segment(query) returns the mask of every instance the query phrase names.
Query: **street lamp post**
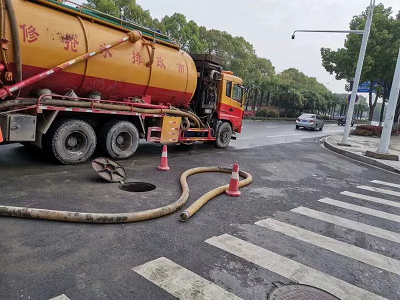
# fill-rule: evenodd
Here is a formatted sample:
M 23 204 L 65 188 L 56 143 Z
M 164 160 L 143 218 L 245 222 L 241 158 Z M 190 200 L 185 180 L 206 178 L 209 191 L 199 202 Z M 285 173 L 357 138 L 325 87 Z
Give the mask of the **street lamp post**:
M 398 57 L 396 66 L 393 80 L 386 113 L 385 117 L 384 126 L 383 128 L 378 152 L 381 154 L 388 154 L 388 148 L 390 141 L 391 134 L 394 118 L 397 103 L 399 95 L 400 83 L 400 48 L 399 50 Z
M 370 3 L 368 14 L 365 27 L 361 46 L 356 70 L 352 92 L 348 109 L 346 122 L 342 140 L 341 145 L 345 145 L 348 146 L 347 141 L 350 132 L 350 128 L 352 121 L 354 110 L 355 101 L 360 81 L 360 78 L 362 70 L 365 54 L 371 26 L 372 22 L 373 14 L 375 4 L 375 0 L 371 0 Z
M 366 24 L 364 30 L 309 30 L 298 30 L 294 31 L 292 35 L 293 40 L 296 32 L 309 32 L 332 33 L 347 33 L 362 34 L 363 36 L 362 42 L 359 55 L 353 87 L 349 105 L 347 115 L 346 123 L 341 144 L 349 146 L 347 143 L 347 139 L 350 132 L 350 128 L 354 111 L 354 107 L 355 101 L 360 79 L 363 64 L 368 40 L 372 21 L 373 13 L 375 5 L 375 0 L 370 0 L 370 2 Z

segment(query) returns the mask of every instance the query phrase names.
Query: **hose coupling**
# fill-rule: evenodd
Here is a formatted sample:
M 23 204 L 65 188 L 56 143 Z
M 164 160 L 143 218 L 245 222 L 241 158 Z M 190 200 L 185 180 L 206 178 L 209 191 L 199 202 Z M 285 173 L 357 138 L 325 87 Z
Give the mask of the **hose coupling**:
M 183 222 L 187 221 L 190 217 L 190 213 L 188 211 L 184 211 L 184 212 L 180 214 L 180 220 Z

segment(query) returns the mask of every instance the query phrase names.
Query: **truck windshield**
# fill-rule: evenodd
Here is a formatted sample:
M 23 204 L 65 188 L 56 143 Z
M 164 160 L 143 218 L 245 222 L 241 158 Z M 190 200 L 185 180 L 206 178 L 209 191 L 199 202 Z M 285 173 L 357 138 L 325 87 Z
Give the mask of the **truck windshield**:
M 233 95 L 232 99 L 240 103 L 242 102 L 242 88 L 239 86 L 241 85 L 235 84 L 233 88 Z

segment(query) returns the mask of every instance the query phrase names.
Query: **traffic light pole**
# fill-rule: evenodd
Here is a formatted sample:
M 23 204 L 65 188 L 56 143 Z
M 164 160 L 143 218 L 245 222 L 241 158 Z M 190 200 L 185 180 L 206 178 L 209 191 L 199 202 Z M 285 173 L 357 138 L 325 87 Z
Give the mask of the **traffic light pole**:
M 339 145 L 351 146 L 347 142 L 353 117 L 355 103 L 357 92 L 359 86 L 362 69 L 366 50 L 368 40 L 370 32 L 373 15 L 374 8 L 375 4 L 375 0 L 371 0 L 370 3 L 368 14 L 364 31 L 359 55 L 353 87 L 349 105 L 348 109 L 346 122 L 344 131 L 342 141 Z
M 391 133 L 395 114 L 396 106 L 398 101 L 400 86 L 400 48 L 399 50 L 398 57 L 396 66 L 393 80 L 390 94 L 386 113 L 384 122 L 384 126 L 382 132 L 378 153 L 383 154 L 388 154 L 388 149 L 390 141 Z

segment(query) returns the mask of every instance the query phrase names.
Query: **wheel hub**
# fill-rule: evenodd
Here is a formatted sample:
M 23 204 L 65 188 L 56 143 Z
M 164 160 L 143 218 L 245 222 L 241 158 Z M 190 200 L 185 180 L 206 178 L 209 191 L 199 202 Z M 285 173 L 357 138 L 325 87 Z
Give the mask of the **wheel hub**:
M 66 137 L 65 144 L 65 150 L 71 154 L 76 154 L 86 147 L 87 143 L 87 138 L 85 134 L 79 131 L 76 131 L 71 133 Z
M 120 132 L 115 139 L 115 146 L 121 151 L 125 151 L 130 147 L 132 143 L 132 139 L 133 139 L 130 133 L 128 132 Z
M 226 142 L 229 137 L 229 134 L 227 130 L 226 129 L 223 133 L 222 131 L 221 138 L 222 142 Z
M 78 140 L 75 136 L 71 136 L 68 138 L 67 145 L 71 148 L 75 148 L 78 144 Z
M 119 146 L 124 144 L 125 140 L 125 137 L 121 134 L 119 135 L 118 136 L 116 140 L 117 145 L 119 145 Z

